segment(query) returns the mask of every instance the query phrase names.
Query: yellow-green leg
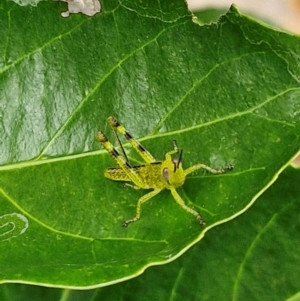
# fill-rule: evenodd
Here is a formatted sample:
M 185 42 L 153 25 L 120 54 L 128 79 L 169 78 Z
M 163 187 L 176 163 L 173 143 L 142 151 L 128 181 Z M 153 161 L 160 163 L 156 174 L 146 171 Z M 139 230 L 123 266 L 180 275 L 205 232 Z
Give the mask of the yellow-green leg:
M 141 208 L 142 204 L 143 204 L 153 197 L 161 191 L 161 189 L 156 189 L 143 196 L 139 199 L 136 208 L 136 214 L 133 218 L 123 222 L 122 226 L 127 228 L 128 224 L 138 221 L 140 218 L 141 212 Z
M 172 155 L 179 152 L 179 151 L 176 140 L 173 140 L 173 145 L 174 149 L 170 151 L 169 151 L 165 154 L 165 158 L 166 160 L 170 160 L 172 159 L 171 156 Z
M 186 211 L 190 213 L 195 216 L 199 223 L 204 226 L 207 224 L 205 222 L 199 213 L 193 209 L 187 206 L 184 202 L 180 196 L 177 192 L 175 188 L 170 188 L 171 192 L 176 202 Z
M 103 132 L 99 131 L 96 136 L 96 138 L 103 146 L 106 150 L 116 162 L 134 184 L 139 187 L 143 187 L 144 184 L 142 180 L 127 160 L 121 155 L 118 152 L 113 146 L 107 139 Z
M 117 135 L 116 130 L 120 133 L 121 133 L 137 152 L 144 160 L 145 162 L 150 163 L 154 162 L 157 160 L 145 149 L 146 148 L 142 145 L 136 140 L 133 137 L 126 129 L 125 127 L 121 125 L 115 117 L 111 116 L 107 119 L 108 124 L 112 127 L 116 137 L 120 144 L 121 145 L 120 141 Z

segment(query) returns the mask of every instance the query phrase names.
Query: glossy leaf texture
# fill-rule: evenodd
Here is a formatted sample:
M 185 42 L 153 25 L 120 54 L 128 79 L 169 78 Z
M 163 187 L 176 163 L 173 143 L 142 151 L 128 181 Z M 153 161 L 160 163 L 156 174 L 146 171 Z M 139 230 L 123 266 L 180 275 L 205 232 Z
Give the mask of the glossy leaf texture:
M 1 122 L 0 187 L 1 239 L 0 278 L 2 282 L 25 282 L 52 286 L 83 287 L 103 286 L 131 278 L 141 273 L 148 266 L 172 261 L 203 237 L 215 225 L 229 220 L 243 212 L 273 183 L 279 174 L 299 150 L 300 87 L 299 82 L 299 38 L 270 29 L 242 15 L 234 7 L 215 24 L 201 26 L 194 22 L 183 1 L 159 1 L 151 4 L 147 1 L 102 1 L 103 12 L 91 18 L 79 14 L 63 20 L 58 12 L 66 9 L 59 3 L 41 3 L 35 8 L 18 6 L 9 2 L 0 3 L 0 36 L 3 46 L 0 50 L 0 114 Z M 191 175 L 178 191 L 188 205 L 200 211 L 207 222 L 207 228 L 202 228 L 195 219 L 176 204 L 168 191 L 164 191 L 144 205 L 141 220 L 125 229 L 120 224 L 134 215 L 136 201 L 147 191 L 133 189 L 122 184 L 105 179 L 103 173 L 106 168 L 114 165 L 113 161 L 95 140 L 96 130 L 103 129 L 113 141 L 105 120 L 109 115 L 115 115 L 126 127 L 160 161 L 171 148 L 173 138 L 184 151 L 184 166 L 188 167 L 199 162 L 218 168 L 230 163 L 235 165 L 234 171 L 224 175 L 214 176 L 200 172 Z M 127 144 L 126 149 L 132 161 L 138 165 L 141 161 Z
M 177 260 L 167 265 L 149 268 L 143 275 L 126 282 L 107 287 L 82 291 L 61 289 L 45 288 L 27 285 L 13 284 L 3 284 L 0 288 L 0 300 L 7 301 L 46 300 L 76 300 L 80 301 L 133 300 L 156 300 L 160 301 L 171 300 L 210 300 L 265 300 L 269 301 L 292 300 L 299 300 L 299 283 L 300 245 L 298 236 L 299 230 L 299 185 L 294 185 L 300 181 L 300 171 L 288 167 L 280 176 L 273 186 L 268 189 L 247 212 L 231 222 L 215 228 L 197 244 Z
M 94 291 L 94 299 L 87 298 L 92 291 L 86 291 L 87 300 L 156 300 L 160 301 L 169 300 L 177 301 L 182 300 L 208 301 L 215 300 L 227 301 L 254 300 L 278 301 L 283 300 L 299 300 L 300 282 L 299 284 L 300 244 L 299 236 L 300 222 L 299 216 L 300 208 L 299 196 L 300 192 L 299 185 L 294 185 L 300 181 L 300 170 L 296 170 L 290 167 L 283 172 L 273 186 L 266 191 L 247 212 L 231 222 L 213 229 L 196 245 L 176 261 L 164 266 L 151 268 L 138 278 L 113 286 Z M 73 292 L 73 298 L 78 292 Z

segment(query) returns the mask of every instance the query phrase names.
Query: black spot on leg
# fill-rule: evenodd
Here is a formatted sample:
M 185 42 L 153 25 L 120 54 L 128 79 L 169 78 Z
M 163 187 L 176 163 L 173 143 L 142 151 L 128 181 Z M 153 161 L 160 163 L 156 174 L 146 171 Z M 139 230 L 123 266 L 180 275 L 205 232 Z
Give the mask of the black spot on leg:
M 109 119 L 109 123 L 114 127 L 116 127 L 120 126 L 120 124 L 116 118 L 114 117 L 110 117 Z
M 157 165 L 162 164 L 162 161 L 154 161 L 156 162 L 152 162 L 149 164 L 153 165 Z
M 114 147 L 111 151 L 112 156 L 116 157 L 120 156 L 118 152 Z
M 132 169 L 132 167 L 129 162 L 126 162 L 125 165 L 127 168 L 128 169 Z
M 132 135 L 128 132 L 126 130 L 124 135 L 127 140 L 129 140 L 133 139 Z
M 140 151 L 145 152 L 146 152 L 146 149 L 140 144 L 138 144 L 138 147 Z

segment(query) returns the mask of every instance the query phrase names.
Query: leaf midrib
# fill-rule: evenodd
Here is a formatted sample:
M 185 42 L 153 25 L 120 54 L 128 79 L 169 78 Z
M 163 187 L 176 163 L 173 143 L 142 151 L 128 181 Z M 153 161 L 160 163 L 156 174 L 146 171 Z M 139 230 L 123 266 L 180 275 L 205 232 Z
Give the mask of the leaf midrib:
M 251 114 L 256 110 L 260 108 L 279 97 L 291 91 L 295 91 L 300 90 L 300 87 L 296 88 L 290 88 L 283 91 L 270 98 L 259 104 L 242 112 L 238 112 L 230 114 L 226 116 L 215 119 L 204 123 L 181 129 L 167 132 L 163 133 L 154 134 L 150 134 L 136 140 L 141 142 L 163 137 L 174 136 L 174 135 L 192 131 L 200 128 L 205 127 L 239 117 L 244 115 Z M 16 163 L 0 166 L 0 171 L 5 170 L 11 170 L 23 168 L 40 165 L 76 159 L 90 156 L 94 156 L 106 153 L 106 150 L 98 150 L 96 151 L 88 152 L 84 153 L 65 156 L 47 159 L 41 159 L 42 153 L 35 159 L 27 161 Z M 295 127 L 294 124 L 285 123 L 286 125 L 291 127 Z M 124 144 L 125 147 L 128 144 Z M 55 140 L 53 138 L 51 141 Z

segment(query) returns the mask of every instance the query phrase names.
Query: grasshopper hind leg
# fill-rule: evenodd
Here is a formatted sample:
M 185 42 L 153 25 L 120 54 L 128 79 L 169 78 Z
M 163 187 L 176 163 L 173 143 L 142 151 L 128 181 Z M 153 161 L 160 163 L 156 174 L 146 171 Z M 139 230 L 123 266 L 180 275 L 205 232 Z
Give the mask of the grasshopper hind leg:
M 120 124 L 118 120 L 115 117 L 111 116 L 106 120 L 111 127 L 118 141 L 122 148 L 122 151 L 125 155 L 127 159 L 127 157 L 121 143 L 117 133 L 118 132 L 124 136 L 127 141 L 128 141 L 141 157 L 145 162 L 150 163 L 155 162 L 156 160 L 145 147 L 136 140 L 133 137 L 126 129 L 123 125 Z

